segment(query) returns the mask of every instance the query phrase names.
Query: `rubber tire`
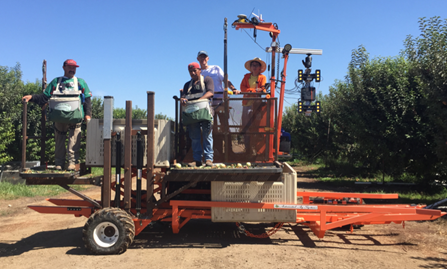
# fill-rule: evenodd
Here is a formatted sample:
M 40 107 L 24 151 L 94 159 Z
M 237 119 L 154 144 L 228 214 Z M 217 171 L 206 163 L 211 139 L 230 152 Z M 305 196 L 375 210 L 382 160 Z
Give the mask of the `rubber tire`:
M 130 215 L 124 210 L 117 208 L 104 208 L 97 211 L 92 215 L 90 216 L 83 229 L 83 240 L 87 250 L 94 254 L 106 255 L 113 254 L 121 254 L 125 252 L 132 243 L 135 236 L 135 228 L 134 223 Z M 104 247 L 97 244 L 94 239 L 94 229 L 103 222 L 109 222 L 115 225 L 119 233 L 116 243 L 109 247 Z

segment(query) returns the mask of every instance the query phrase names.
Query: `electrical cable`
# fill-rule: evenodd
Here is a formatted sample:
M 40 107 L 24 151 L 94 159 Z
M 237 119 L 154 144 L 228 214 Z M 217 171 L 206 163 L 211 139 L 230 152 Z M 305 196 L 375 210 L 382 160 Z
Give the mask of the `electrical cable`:
M 261 50 L 265 51 L 261 46 L 259 43 L 257 43 L 255 39 L 249 35 L 247 31 L 244 29 L 242 29 L 253 41 L 255 43 L 261 48 Z

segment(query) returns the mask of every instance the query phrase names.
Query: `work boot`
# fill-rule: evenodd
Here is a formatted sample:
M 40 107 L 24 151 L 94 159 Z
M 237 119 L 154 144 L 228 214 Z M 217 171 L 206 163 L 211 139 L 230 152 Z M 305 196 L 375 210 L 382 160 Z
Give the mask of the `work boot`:
M 213 167 L 214 166 L 213 161 L 209 160 L 206 160 L 206 166 Z
M 67 170 L 72 171 L 76 169 L 76 168 L 75 164 L 70 164 L 67 168 Z
M 190 163 L 188 163 L 189 168 L 190 167 L 202 166 L 202 162 L 200 161 L 194 161 Z
M 62 170 L 62 167 L 60 165 L 56 165 L 55 168 L 55 170 Z

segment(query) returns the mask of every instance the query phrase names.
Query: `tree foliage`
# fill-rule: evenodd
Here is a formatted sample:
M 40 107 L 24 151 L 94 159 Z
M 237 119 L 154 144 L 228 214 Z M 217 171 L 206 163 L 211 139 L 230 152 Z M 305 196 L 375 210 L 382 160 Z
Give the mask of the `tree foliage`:
M 138 108 L 138 106 L 137 106 L 133 108 L 132 109 L 132 119 L 146 119 L 147 117 L 147 111 L 143 109 Z M 114 108 L 113 113 L 113 117 L 116 119 L 125 119 L 126 117 L 126 110 L 123 108 Z
M 419 179 L 432 180 L 447 175 L 447 23 L 438 17 L 429 19 L 420 19 L 421 36 L 414 38 L 408 35 L 401 54 L 395 57 L 378 57 L 371 59 L 366 49 L 362 46 L 354 50 L 345 79 L 337 81 L 331 86 L 328 96 L 317 96 L 322 104 L 322 114 L 309 117 L 297 113 L 295 105 L 286 109 L 282 125 L 293 133 L 292 145 L 300 153 L 309 159 L 319 155 L 329 166 L 335 160 L 342 160 L 374 171 L 378 171 L 398 177 L 406 173 L 416 175 Z
M 161 113 L 156 113 L 158 114 L 155 114 L 154 118 L 157 120 L 169 120 L 174 121 L 174 119 L 170 117 L 168 117 L 168 116 Z
M 1 151 L 0 161 L 4 162 L 12 160 L 21 160 L 22 131 L 22 116 L 23 106 L 21 102 L 22 95 L 40 93 L 41 85 L 39 81 L 25 83 L 21 80 L 22 76 L 20 66 L 17 62 L 16 66 L 9 68 L 5 66 L 0 66 L 0 114 L 1 134 L 0 147 Z M 28 136 L 40 136 L 40 108 L 33 104 L 29 104 L 27 117 L 28 121 L 28 125 L 27 132 Z M 37 146 L 39 141 L 29 139 L 27 145 L 27 159 L 37 159 L 41 148 Z

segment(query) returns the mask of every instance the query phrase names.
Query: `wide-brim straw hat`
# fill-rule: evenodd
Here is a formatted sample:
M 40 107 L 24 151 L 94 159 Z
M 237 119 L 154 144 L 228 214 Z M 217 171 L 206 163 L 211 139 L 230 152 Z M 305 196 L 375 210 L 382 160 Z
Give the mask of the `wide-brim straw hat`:
M 245 64 L 245 68 L 249 71 L 251 72 L 250 66 L 251 64 L 251 62 L 255 61 L 260 63 L 261 65 L 261 73 L 263 73 L 266 69 L 266 63 L 259 58 L 257 57 L 252 60 L 247 61 Z

